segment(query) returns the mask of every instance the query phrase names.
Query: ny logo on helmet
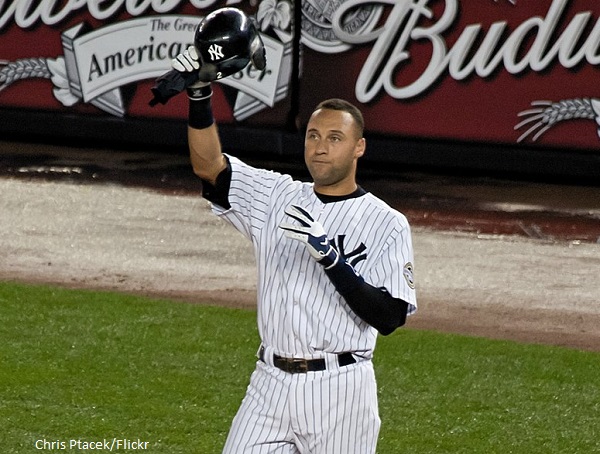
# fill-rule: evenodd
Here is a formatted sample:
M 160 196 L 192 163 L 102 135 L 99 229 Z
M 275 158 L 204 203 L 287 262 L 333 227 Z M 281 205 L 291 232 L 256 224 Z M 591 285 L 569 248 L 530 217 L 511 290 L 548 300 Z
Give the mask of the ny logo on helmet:
M 216 44 L 212 44 L 209 48 L 208 51 L 210 55 L 212 61 L 218 60 L 223 58 L 224 56 L 223 52 L 222 51 L 222 46 L 220 46 Z

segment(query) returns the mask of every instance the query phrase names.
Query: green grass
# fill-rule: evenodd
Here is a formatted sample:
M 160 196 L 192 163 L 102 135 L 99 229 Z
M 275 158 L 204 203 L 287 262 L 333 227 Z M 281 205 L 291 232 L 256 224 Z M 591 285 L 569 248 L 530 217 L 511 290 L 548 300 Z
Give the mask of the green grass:
M 153 300 L 131 296 L 4 283 L 0 285 L 0 452 L 5 453 L 36 453 L 35 441 L 97 440 L 119 438 L 149 442 L 147 453 L 219 453 L 252 371 L 258 338 L 255 322 L 255 312 Z M 378 453 L 600 453 L 600 354 L 596 353 L 403 329 L 388 337 L 379 339 L 375 364 L 380 393 L 380 411 L 383 422 Z

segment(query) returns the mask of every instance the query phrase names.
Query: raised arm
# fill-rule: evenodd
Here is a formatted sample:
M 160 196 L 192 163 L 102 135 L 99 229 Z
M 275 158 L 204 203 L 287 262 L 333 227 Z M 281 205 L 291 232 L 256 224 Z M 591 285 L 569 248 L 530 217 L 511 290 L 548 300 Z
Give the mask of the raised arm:
M 195 174 L 210 184 L 214 184 L 218 176 L 228 165 L 222 152 L 220 140 L 212 112 L 211 104 L 212 90 L 210 82 L 224 78 L 244 69 L 250 61 L 257 70 L 264 71 L 266 66 L 266 51 L 259 33 L 252 21 L 241 11 L 235 8 L 221 8 L 207 15 L 197 27 L 194 37 L 194 43 L 172 61 L 173 69 L 188 76 L 197 74 L 196 82 L 189 86 L 190 77 L 183 77 L 190 102 L 188 121 L 188 138 L 191 161 Z M 219 49 L 219 53 L 215 54 L 214 49 Z
M 191 163 L 195 174 L 202 179 L 214 184 L 218 175 L 226 166 L 225 158 L 222 153 L 220 140 L 211 107 L 212 90 L 210 82 L 199 81 L 187 88 L 187 92 L 189 100 L 188 131 L 188 141 Z M 199 56 L 195 47 L 191 45 L 186 51 L 176 57 L 172 63 L 174 69 L 183 73 L 187 73 L 199 70 L 200 66 Z

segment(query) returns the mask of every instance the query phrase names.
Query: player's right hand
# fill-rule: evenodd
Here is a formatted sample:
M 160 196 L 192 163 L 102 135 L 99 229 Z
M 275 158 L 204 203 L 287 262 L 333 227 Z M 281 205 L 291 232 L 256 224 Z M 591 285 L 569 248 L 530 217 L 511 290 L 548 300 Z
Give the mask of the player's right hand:
M 188 74 L 199 70 L 201 66 L 197 49 L 194 45 L 190 45 L 187 49 L 172 60 L 172 68 L 181 73 L 186 73 Z M 186 87 L 186 89 L 189 99 L 197 101 L 209 98 L 212 96 L 212 89 L 209 82 L 205 82 L 199 80 Z
M 177 57 L 172 60 L 171 64 L 172 68 L 180 72 L 191 72 L 196 71 L 200 69 L 200 65 L 199 56 L 196 48 L 194 45 L 190 45 L 184 52 L 180 53 Z

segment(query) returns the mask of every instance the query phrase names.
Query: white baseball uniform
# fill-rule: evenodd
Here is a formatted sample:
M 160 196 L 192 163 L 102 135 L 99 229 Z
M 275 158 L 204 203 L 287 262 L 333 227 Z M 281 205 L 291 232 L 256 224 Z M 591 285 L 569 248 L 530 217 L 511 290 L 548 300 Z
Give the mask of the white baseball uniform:
M 286 237 L 279 225 L 290 220 L 284 209 L 294 203 L 310 213 L 323 227 L 340 252 L 368 284 L 378 288 L 385 288 L 390 295 L 408 303 L 408 314 L 415 313 L 417 306 L 412 273 L 413 253 L 409 224 L 404 216 L 370 193 L 323 202 L 313 190 L 313 184 L 293 180 L 290 176 L 249 166 L 234 157 L 228 156 L 232 171 L 228 199 L 231 206 L 228 210 L 213 204 L 213 211 L 234 226 L 253 242 L 258 270 L 258 327 L 261 340 L 261 357 L 253 374 L 245 397 L 235 418 L 224 449 L 229 454 L 254 453 L 375 453 L 380 423 L 378 412 L 376 383 L 371 360 L 378 332 L 355 314 L 335 288 L 321 265 L 312 258 L 304 245 Z M 286 358 L 322 359 L 326 365 L 326 370 L 301 373 L 289 373 L 274 367 L 274 355 Z M 342 366 L 338 365 L 338 354 L 351 352 L 355 363 Z

